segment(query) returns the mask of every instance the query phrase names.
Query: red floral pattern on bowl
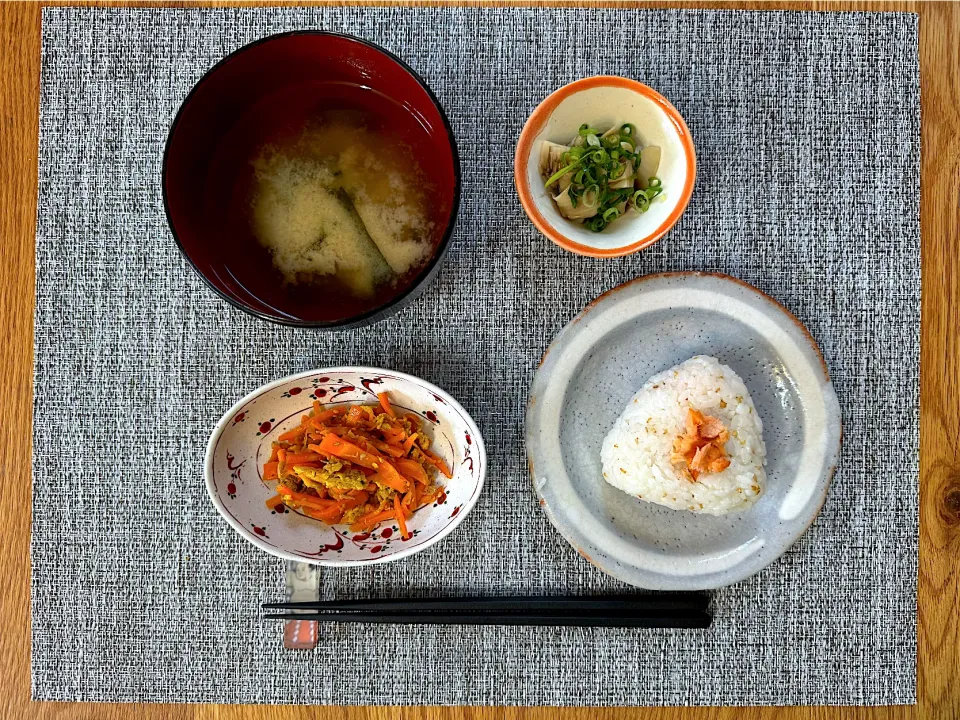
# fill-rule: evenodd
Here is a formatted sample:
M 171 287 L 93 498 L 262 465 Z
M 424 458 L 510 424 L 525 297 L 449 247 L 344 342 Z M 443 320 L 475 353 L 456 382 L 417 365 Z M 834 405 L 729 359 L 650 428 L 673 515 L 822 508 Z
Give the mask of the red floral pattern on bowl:
M 485 478 L 486 458 L 481 434 L 467 412 L 444 391 L 420 379 L 397 372 L 373 368 L 345 367 L 320 369 L 283 378 L 254 391 L 225 413 L 208 442 L 205 464 L 206 488 L 217 510 L 237 532 L 254 545 L 278 557 L 321 565 L 346 566 L 385 562 L 412 555 L 439 541 L 461 523 L 478 499 Z M 393 406 L 420 415 L 433 441 L 432 449 L 441 455 L 453 472 L 453 479 L 439 478 L 446 489 L 433 505 L 419 510 L 407 524 L 413 536 L 402 539 L 397 524 L 386 521 L 367 533 L 352 533 L 346 525 L 331 526 L 280 506 L 276 511 L 267 507 L 267 500 L 275 496 L 275 483 L 262 480 L 262 468 L 277 437 L 298 424 L 301 416 L 308 413 L 315 398 L 323 405 L 375 403 L 378 392 L 389 392 Z

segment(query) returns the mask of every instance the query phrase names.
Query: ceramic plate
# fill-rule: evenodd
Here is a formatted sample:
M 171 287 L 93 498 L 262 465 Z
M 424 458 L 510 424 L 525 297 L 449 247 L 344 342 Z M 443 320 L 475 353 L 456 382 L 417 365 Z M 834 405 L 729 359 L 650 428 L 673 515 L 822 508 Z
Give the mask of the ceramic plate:
M 597 567 L 629 584 L 650 589 L 681 590 L 717 588 L 749 577 L 777 559 L 810 526 L 822 505 L 840 453 L 841 411 L 824 362 L 813 338 L 793 315 L 762 292 L 729 276 L 694 273 L 647 276 L 613 289 L 593 302 L 559 334 L 545 354 L 531 387 L 526 428 L 529 467 L 541 507 L 564 538 Z M 711 355 L 732 368 L 743 378 L 762 420 L 767 451 L 767 492 L 747 511 L 717 517 L 675 510 L 639 500 L 603 482 L 600 455 L 601 443 L 632 396 L 649 377 L 696 355 Z
M 356 566 L 399 559 L 423 550 L 446 536 L 460 523 L 474 505 L 483 486 L 486 464 L 483 440 L 472 419 L 455 400 L 439 388 L 416 377 L 377 368 L 339 367 L 322 369 L 283 378 L 254 391 L 231 408 L 219 422 L 208 443 L 205 465 L 207 490 L 217 510 L 241 536 L 263 550 L 283 558 L 322 565 Z M 266 506 L 266 501 L 276 495 L 275 483 L 262 480 L 262 467 L 279 435 L 297 426 L 316 400 L 325 406 L 362 403 L 376 405 L 379 392 L 388 392 L 395 409 L 417 414 L 432 439 L 431 449 L 443 458 L 454 475 L 452 479 L 441 478 L 446 493 L 437 502 L 416 512 L 408 524 L 413 537 L 402 540 L 396 523 L 384 522 L 368 533 L 351 533 L 344 525 L 332 526 L 288 509 L 277 514 Z

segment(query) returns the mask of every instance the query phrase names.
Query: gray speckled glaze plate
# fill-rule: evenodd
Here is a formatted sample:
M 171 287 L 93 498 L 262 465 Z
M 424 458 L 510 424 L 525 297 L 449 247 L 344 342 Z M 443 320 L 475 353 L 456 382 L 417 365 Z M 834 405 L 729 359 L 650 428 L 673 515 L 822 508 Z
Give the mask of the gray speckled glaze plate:
M 700 273 L 675 273 L 643 277 L 613 289 L 593 302 L 560 332 L 547 351 L 533 380 L 527 412 L 526 438 L 530 472 L 542 508 L 562 536 L 595 566 L 627 583 L 648 589 L 685 590 L 717 588 L 750 577 L 775 560 L 809 528 L 823 503 L 838 460 L 841 441 L 841 411 L 819 348 L 804 326 L 782 306 L 753 287 L 729 276 Z M 603 481 L 600 455 L 601 443 L 632 396 L 650 376 L 696 355 L 711 355 L 733 368 L 744 380 L 762 420 L 767 451 L 767 489 L 758 502 L 746 511 L 717 517 L 675 510 L 636 499 Z

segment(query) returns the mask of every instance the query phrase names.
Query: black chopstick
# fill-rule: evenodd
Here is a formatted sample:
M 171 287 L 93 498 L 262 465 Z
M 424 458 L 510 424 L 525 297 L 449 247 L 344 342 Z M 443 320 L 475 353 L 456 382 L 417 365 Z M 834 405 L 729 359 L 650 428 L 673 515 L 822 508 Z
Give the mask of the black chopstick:
M 600 627 L 619 628 L 676 628 L 693 629 L 709 627 L 712 618 L 708 612 L 696 610 L 682 610 L 639 613 L 596 614 L 592 615 L 529 613 L 524 612 L 470 613 L 463 612 L 441 613 L 398 612 L 377 614 L 344 612 L 308 613 L 289 615 L 277 614 L 265 615 L 267 619 L 348 623 L 363 623 L 417 625 L 503 625 Z
M 525 625 L 540 626 L 707 628 L 712 619 L 707 610 L 710 600 L 709 595 L 689 593 L 652 595 L 629 595 L 590 597 L 512 596 L 451 598 L 415 598 L 380 600 L 376 599 L 265 603 L 262 608 L 293 611 L 288 614 L 268 614 L 267 619 L 352 623 L 451 625 Z
M 705 611 L 711 599 L 707 594 L 683 593 L 655 595 L 587 596 L 512 596 L 445 598 L 412 598 L 381 600 L 375 599 L 266 603 L 261 606 L 265 609 L 308 610 L 383 613 L 406 612 L 515 613 L 573 614 L 578 613 L 618 613 L 685 610 Z

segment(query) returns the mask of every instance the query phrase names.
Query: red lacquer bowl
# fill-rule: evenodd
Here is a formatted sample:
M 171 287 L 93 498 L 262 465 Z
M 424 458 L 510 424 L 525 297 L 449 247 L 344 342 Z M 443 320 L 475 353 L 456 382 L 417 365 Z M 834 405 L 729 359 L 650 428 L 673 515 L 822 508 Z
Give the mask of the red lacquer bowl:
M 359 38 L 318 31 L 299 31 L 267 37 L 237 50 L 208 71 L 190 92 L 173 122 L 164 154 L 162 186 L 166 213 L 174 238 L 188 261 L 215 292 L 237 307 L 261 318 L 287 325 L 340 329 L 365 325 L 394 313 L 415 298 L 436 275 L 454 229 L 460 194 L 460 165 L 455 141 L 447 116 L 426 83 L 403 61 L 384 50 Z M 341 108 L 375 113 L 412 151 L 430 188 L 431 218 L 437 231 L 435 251 L 422 268 L 395 288 L 363 301 L 350 300 L 339 306 L 307 290 L 293 292 L 278 281 L 268 252 L 255 241 L 245 211 L 244 178 L 252 177 L 250 162 L 258 147 L 270 142 L 278 132 L 294 131 L 317 112 Z

